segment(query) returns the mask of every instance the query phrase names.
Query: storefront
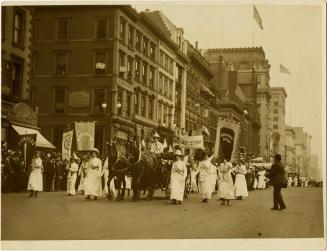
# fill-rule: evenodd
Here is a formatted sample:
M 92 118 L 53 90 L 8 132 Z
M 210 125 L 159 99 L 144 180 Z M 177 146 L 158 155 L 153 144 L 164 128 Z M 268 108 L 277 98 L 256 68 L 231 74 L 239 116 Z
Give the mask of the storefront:
M 56 149 L 41 133 L 37 125 L 37 114 L 27 103 L 21 102 L 11 107 L 3 107 L 2 110 L 1 140 L 1 142 L 7 142 L 8 147 L 13 149 L 17 148 L 17 143 L 21 135 L 32 134 L 37 134 L 36 143 L 36 147 L 41 148 Z

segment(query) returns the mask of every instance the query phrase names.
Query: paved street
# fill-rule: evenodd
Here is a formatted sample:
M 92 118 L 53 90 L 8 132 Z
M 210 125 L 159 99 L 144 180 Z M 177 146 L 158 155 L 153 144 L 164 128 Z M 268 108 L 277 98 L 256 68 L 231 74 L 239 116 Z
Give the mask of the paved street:
M 207 204 L 201 204 L 197 194 L 193 194 L 181 205 L 169 205 L 167 200 L 157 199 L 150 202 L 142 201 L 135 203 L 128 199 L 122 202 L 109 202 L 104 199 L 96 201 L 85 201 L 82 195 L 73 197 L 65 196 L 63 192 L 43 193 L 37 198 L 27 198 L 27 194 L 2 194 L 2 240 L 71 240 L 96 239 L 100 240 L 119 239 L 172 239 L 181 238 L 185 239 L 192 238 L 200 239 L 211 238 L 258 238 L 323 237 L 323 215 L 322 188 L 296 188 L 292 187 L 282 190 L 287 207 L 286 211 L 271 211 L 272 201 L 272 188 L 262 191 L 250 192 L 249 197 L 242 201 L 232 201 L 232 207 L 220 206 L 220 202 L 215 197 Z M 162 192 L 156 192 L 157 197 L 163 196 Z

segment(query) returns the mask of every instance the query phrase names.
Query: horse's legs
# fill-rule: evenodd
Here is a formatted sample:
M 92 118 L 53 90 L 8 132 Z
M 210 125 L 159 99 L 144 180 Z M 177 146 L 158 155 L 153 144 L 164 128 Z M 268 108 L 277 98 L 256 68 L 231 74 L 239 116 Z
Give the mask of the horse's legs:
M 122 177 L 122 182 L 123 186 L 121 196 L 120 195 L 121 200 L 124 200 L 126 185 L 125 177 L 123 174 L 122 176 L 121 179 Z
M 110 185 L 112 178 L 113 178 L 111 174 L 109 174 L 109 177 L 107 182 L 108 192 L 108 200 L 112 200 L 112 194 L 110 189 Z
M 134 178 L 133 176 L 132 181 L 133 196 L 132 199 L 133 201 L 137 201 L 139 197 L 138 192 L 137 178 L 135 176 Z

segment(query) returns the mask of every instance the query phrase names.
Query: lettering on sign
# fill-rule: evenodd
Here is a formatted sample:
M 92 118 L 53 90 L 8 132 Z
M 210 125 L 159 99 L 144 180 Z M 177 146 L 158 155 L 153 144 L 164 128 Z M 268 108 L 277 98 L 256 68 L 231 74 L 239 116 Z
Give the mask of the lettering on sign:
M 84 108 L 89 106 L 89 96 L 90 96 L 88 92 L 82 91 L 74 91 L 69 94 L 68 103 L 70 107 L 75 108 Z

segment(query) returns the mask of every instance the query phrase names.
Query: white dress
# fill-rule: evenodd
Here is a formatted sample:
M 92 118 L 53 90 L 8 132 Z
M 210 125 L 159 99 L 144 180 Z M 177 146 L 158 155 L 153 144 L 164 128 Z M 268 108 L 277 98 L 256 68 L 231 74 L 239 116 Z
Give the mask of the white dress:
M 293 181 L 292 177 L 289 177 L 288 180 L 288 187 L 290 187 L 291 186 Z
M 171 194 L 170 199 L 173 200 L 183 201 L 184 195 L 185 183 L 185 179 L 187 175 L 187 169 L 186 165 L 183 161 L 179 160 L 174 162 L 171 171 Z
M 258 174 L 259 175 L 258 179 L 258 183 L 257 188 L 260 189 L 264 189 L 266 188 L 265 175 L 265 170 L 261 170 L 263 171 L 259 171 Z
M 102 194 L 102 185 L 101 181 L 102 165 L 101 160 L 96 157 L 95 157 L 91 159 L 90 160 L 88 164 L 87 174 L 85 178 L 84 183 L 85 195 L 101 196 Z
M 34 158 L 36 159 L 32 159 L 32 164 L 31 162 L 32 170 L 29 176 L 28 185 L 27 190 L 36 191 L 43 191 L 43 182 L 42 169 L 43 167 L 41 158 Z
M 235 196 L 237 197 L 241 196 L 243 197 L 247 197 L 248 195 L 247 185 L 245 177 L 246 171 L 246 167 L 243 165 L 242 165 L 238 168 L 235 180 L 234 188 L 235 192 Z
M 218 171 L 218 194 L 217 192 L 218 198 L 228 199 L 234 199 L 234 195 L 233 182 L 231 175 L 232 164 L 229 162 L 225 163 L 223 163 L 219 166 Z
M 205 160 L 200 162 L 198 167 L 199 171 L 199 188 L 200 196 L 204 199 L 210 199 L 215 187 L 217 177 L 216 172 L 216 167 L 209 161 L 211 160 Z
M 77 177 L 78 165 L 77 163 L 71 163 L 69 167 L 69 171 L 67 177 L 67 194 L 75 195 L 76 193 L 75 186 Z

